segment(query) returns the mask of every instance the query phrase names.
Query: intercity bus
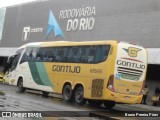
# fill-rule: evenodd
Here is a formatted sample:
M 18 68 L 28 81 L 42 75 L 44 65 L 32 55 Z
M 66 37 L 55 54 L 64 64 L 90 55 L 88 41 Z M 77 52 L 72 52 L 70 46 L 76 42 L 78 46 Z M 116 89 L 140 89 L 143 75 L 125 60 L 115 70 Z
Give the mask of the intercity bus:
M 117 103 L 126 103 L 131 104 L 140 103 L 142 98 L 142 92 L 145 82 L 146 73 L 147 65 L 147 52 L 145 48 L 129 43 L 116 41 L 112 40 L 106 41 L 97 41 L 75 42 L 64 41 L 50 42 L 43 42 L 29 43 L 18 48 L 16 54 L 10 57 L 9 61 L 13 61 L 8 75 L 9 80 L 9 84 L 18 86 L 19 91 L 22 92 L 26 89 L 31 89 L 40 90 L 45 95 L 52 93 L 62 94 L 65 101 L 69 102 L 74 100 L 78 104 L 85 104 L 86 100 L 90 105 L 100 105 L 103 103 L 106 108 L 111 108 Z

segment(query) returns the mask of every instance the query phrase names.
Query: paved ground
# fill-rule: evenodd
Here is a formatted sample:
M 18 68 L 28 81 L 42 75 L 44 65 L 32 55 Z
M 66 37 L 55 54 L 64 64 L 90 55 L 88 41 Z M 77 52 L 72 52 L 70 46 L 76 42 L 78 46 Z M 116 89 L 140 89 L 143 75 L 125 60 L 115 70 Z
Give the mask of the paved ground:
M 24 93 L 18 93 L 17 91 L 17 87 L 3 84 L 0 84 L 0 91 L 4 91 L 6 95 L 0 95 L 0 110 L 2 115 L 2 111 L 14 111 L 23 112 L 27 111 L 30 112 L 34 112 L 41 111 L 41 112 L 45 111 L 45 115 L 49 115 L 53 116 L 54 115 L 56 117 L 38 118 L 28 118 L 26 119 L 47 120 L 57 119 L 62 120 L 71 120 L 69 119 L 76 120 L 81 120 L 96 119 L 94 120 L 100 119 L 104 119 L 100 117 L 105 115 L 105 119 L 122 119 L 126 120 L 130 119 L 137 120 L 145 119 L 144 120 L 148 119 L 157 120 L 159 119 L 156 117 L 121 117 L 122 115 L 120 114 L 129 113 L 131 112 L 129 111 L 134 111 L 134 113 L 138 111 L 143 111 L 141 112 L 147 111 L 151 111 L 149 112 L 154 113 L 154 111 L 160 111 L 160 107 L 156 107 L 152 106 L 139 104 L 135 105 L 120 105 L 122 104 L 117 105 L 111 110 L 107 110 L 102 106 L 98 108 L 92 107 L 87 104 L 83 106 L 75 105 L 77 104 L 71 103 L 69 104 L 64 102 L 59 95 L 51 95 L 55 97 L 43 98 L 40 94 L 36 94 L 34 93 L 39 93 L 41 92 L 30 91 L 26 90 L 28 91 Z M 2 119 L 8 120 L 13 119 L 17 120 L 25 118 L 0 118 L 0 120 Z M 99 116 L 97 117 L 92 117 L 91 116 Z M 70 116 L 68 117 L 63 117 L 65 116 Z M 46 111 L 50 111 L 51 112 L 46 112 Z M 89 116 L 91 117 L 85 117 Z

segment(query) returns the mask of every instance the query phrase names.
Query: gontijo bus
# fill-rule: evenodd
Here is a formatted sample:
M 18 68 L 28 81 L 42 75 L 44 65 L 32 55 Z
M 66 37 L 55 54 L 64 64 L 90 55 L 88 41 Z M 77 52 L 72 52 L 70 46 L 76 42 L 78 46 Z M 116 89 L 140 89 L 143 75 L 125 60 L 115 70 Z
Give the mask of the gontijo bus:
M 94 105 L 99 105 L 103 103 L 107 108 L 111 108 L 117 103 L 140 103 L 142 96 L 142 91 L 146 75 L 147 63 L 147 52 L 145 48 L 130 43 L 120 42 L 111 40 L 109 41 L 99 41 L 77 42 L 69 42 L 65 41 L 53 42 L 43 42 L 31 43 L 24 45 L 19 48 L 14 56 L 10 57 L 12 62 L 9 74 L 9 84 L 18 86 L 20 92 L 24 91 L 27 88 L 32 89 L 41 90 L 43 94 L 47 95 L 51 92 L 62 94 L 65 101 L 70 101 L 75 100 L 76 103 L 80 104 L 84 104 L 88 100 L 89 104 Z

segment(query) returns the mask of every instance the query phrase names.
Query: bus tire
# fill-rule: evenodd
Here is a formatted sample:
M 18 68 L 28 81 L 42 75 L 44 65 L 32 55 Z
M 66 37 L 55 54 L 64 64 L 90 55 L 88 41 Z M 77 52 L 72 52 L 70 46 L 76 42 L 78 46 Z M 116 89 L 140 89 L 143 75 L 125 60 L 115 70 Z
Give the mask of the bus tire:
M 110 109 L 114 107 L 116 103 L 113 101 L 105 101 L 104 104 L 105 108 Z
M 42 91 L 42 96 L 47 97 L 48 97 L 49 93 L 50 92 Z
M 75 93 L 75 102 L 80 105 L 82 105 L 86 103 L 86 99 L 84 97 L 84 89 L 81 85 L 77 87 L 76 86 Z
M 23 86 L 23 79 L 21 77 L 18 81 L 18 85 L 17 83 L 18 88 L 18 92 L 20 92 L 20 93 L 25 91 L 25 88 Z
M 89 105 L 94 106 L 98 106 L 102 105 L 102 101 L 90 100 L 88 100 Z
M 63 94 L 63 97 L 64 101 L 69 102 L 71 102 L 73 99 L 72 90 L 71 85 L 68 84 L 64 86 L 62 94 Z

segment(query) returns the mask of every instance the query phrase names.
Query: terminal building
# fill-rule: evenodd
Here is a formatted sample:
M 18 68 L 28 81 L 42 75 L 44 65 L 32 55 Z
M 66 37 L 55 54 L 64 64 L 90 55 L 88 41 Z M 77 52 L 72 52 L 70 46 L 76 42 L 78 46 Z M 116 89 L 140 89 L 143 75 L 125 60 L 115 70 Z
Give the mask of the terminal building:
M 49 41 L 83 41 L 112 40 L 125 41 L 141 45 L 147 48 L 149 53 L 148 57 L 148 61 L 147 82 L 148 86 L 151 91 L 150 94 L 153 94 L 156 86 L 160 85 L 160 78 L 159 74 L 160 70 L 160 1 L 158 0 L 118 0 L 65 0 L 43 0 L 4 8 L 0 8 L 0 67 L 3 71 L 3 66 L 7 59 L 7 57 L 15 52 L 17 48 L 24 44 L 32 42 Z

